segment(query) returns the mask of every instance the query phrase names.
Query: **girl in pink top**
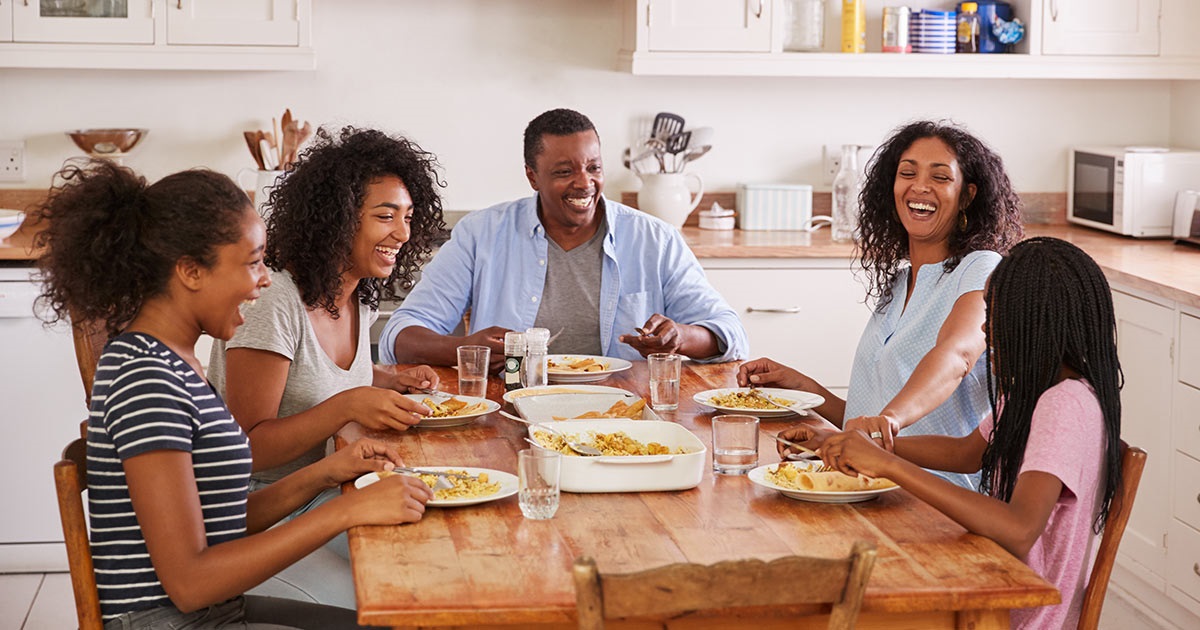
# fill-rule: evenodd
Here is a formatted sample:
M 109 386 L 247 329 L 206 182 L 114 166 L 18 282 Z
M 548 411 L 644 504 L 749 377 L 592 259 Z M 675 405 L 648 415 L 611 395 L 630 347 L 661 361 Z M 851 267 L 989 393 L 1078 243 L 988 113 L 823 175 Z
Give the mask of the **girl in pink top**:
M 988 537 L 1018 557 L 1061 591 L 1062 604 L 1012 612 L 1013 628 L 1076 628 L 1096 541 L 1120 481 L 1119 447 L 1121 370 L 1117 358 L 1115 324 L 1110 288 L 1096 263 L 1080 249 L 1060 239 L 1033 238 L 1016 245 L 994 271 L 985 290 L 987 346 L 993 374 L 989 374 L 989 391 L 993 414 L 972 433 L 960 438 L 930 435 L 896 438 L 894 455 L 857 430 L 833 436 L 819 449 L 825 462 L 846 473 L 889 478 L 973 532 Z M 969 473 L 982 470 L 979 494 L 950 483 L 923 468 Z

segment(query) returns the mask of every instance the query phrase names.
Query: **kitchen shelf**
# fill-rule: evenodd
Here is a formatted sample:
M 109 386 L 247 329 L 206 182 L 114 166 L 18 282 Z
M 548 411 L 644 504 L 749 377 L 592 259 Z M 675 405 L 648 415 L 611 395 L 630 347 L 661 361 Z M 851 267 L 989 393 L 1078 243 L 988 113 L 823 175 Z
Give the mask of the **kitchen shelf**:
M 619 69 L 637 75 L 680 76 L 839 77 L 851 78 L 1036 79 L 1183 80 L 1200 79 L 1200 57 L 1128 56 L 1072 56 L 1017 54 L 944 55 L 924 54 L 864 53 L 859 54 L 819 53 L 638 52 L 622 51 L 619 57 Z

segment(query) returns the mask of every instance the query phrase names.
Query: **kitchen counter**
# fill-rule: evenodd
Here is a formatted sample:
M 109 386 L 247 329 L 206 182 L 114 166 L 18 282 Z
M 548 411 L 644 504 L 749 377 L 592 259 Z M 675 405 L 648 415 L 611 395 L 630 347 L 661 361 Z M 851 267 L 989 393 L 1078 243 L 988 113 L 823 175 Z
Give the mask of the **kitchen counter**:
M 1171 240 L 1141 240 L 1118 236 L 1082 227 L 1038 224 L 1026 226 L 1027 236 L 1052 236 L 1074 243 L 1090 254 L 1102 268 L 1110 280 L 1169 299 L 1194 308 L 1200 308 L 1200 249 L 1173 244 Z M 682 231 L 686 241 L 698 258 L 848 258 L 854 254 L 851 245 L 832 242 L 828 228 L 811 233 L 772 231 L 715 231 L 686 226 Z M 38 257 L 32 246 L 33 230 L 23 224 L 14 235 L 0 241 L 0 261 L 28 262 Z
M 1118 236 L 1087 228 L 1064 225 L 1026 225 L 1026 237 L 1051 236 L 1074 243 L 1094 258 L 1110 280 L 1169 299 L 1194 308 L 1200 308 L 1200 249 L 1175 244 L 1170 240 L 1144 240 Z M 853 256 L 851 245 L 832 242 L 828 228 L 811 233 L 759 231 L 716 231 L 685 227 L 683 233 L 686 241 L 698 258 L 839 258 Z

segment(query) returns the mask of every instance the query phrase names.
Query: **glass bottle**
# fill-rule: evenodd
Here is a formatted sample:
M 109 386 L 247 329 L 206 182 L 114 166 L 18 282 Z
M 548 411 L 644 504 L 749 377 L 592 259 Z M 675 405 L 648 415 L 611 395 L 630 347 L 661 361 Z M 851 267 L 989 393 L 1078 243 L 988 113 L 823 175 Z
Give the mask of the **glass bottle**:
M 525 331 L 526 351 L 523 366 L 524 373 L 523 382 L 523 387 L 548 386 L 547 358 L 548 342 L 550 334 L 547 328 L 530 328 Z
M 525 358 L 526 348 L 526 342 L 524 333 L 516 332 L 506 332 L 505 339 L 504 386 L 506 392 L 522 388 L 522 365 Z
M 824 30 L 825 0 L 785 0 L 783 8 L 787 30 L 783 47 L 785 51 L 822 51 L 824 44 Z
M 860 176 L 857 157 L 859 145 L 849 144 L 842 146 L 841 161 L 833 183 L 832 206 L 832 236 L 834 241 L 841 242 L 852 241 L 857 238 L 857 227 L 859 208 Z
M 963 2 L 957 20 L 956 53 L 979 53 L 980 29 L 981 25 L 977 2 Z

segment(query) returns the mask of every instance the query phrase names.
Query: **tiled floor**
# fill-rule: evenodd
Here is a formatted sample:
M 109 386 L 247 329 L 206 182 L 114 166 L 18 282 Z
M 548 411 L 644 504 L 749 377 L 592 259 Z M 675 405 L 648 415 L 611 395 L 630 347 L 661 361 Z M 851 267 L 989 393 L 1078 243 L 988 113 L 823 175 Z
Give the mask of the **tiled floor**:
M 75 623 L 74 606 L 69 575 L 64 573 L 45 574 L 16 574 L 0 575 L 0 630 L 59 630 L 77 627 Z M 1110 587 L 1100 624 L 1100 630 L 1176 630 L 1174 626 L 1162 625 L 1144 615 L 1123 599 L 1120 593 Z

